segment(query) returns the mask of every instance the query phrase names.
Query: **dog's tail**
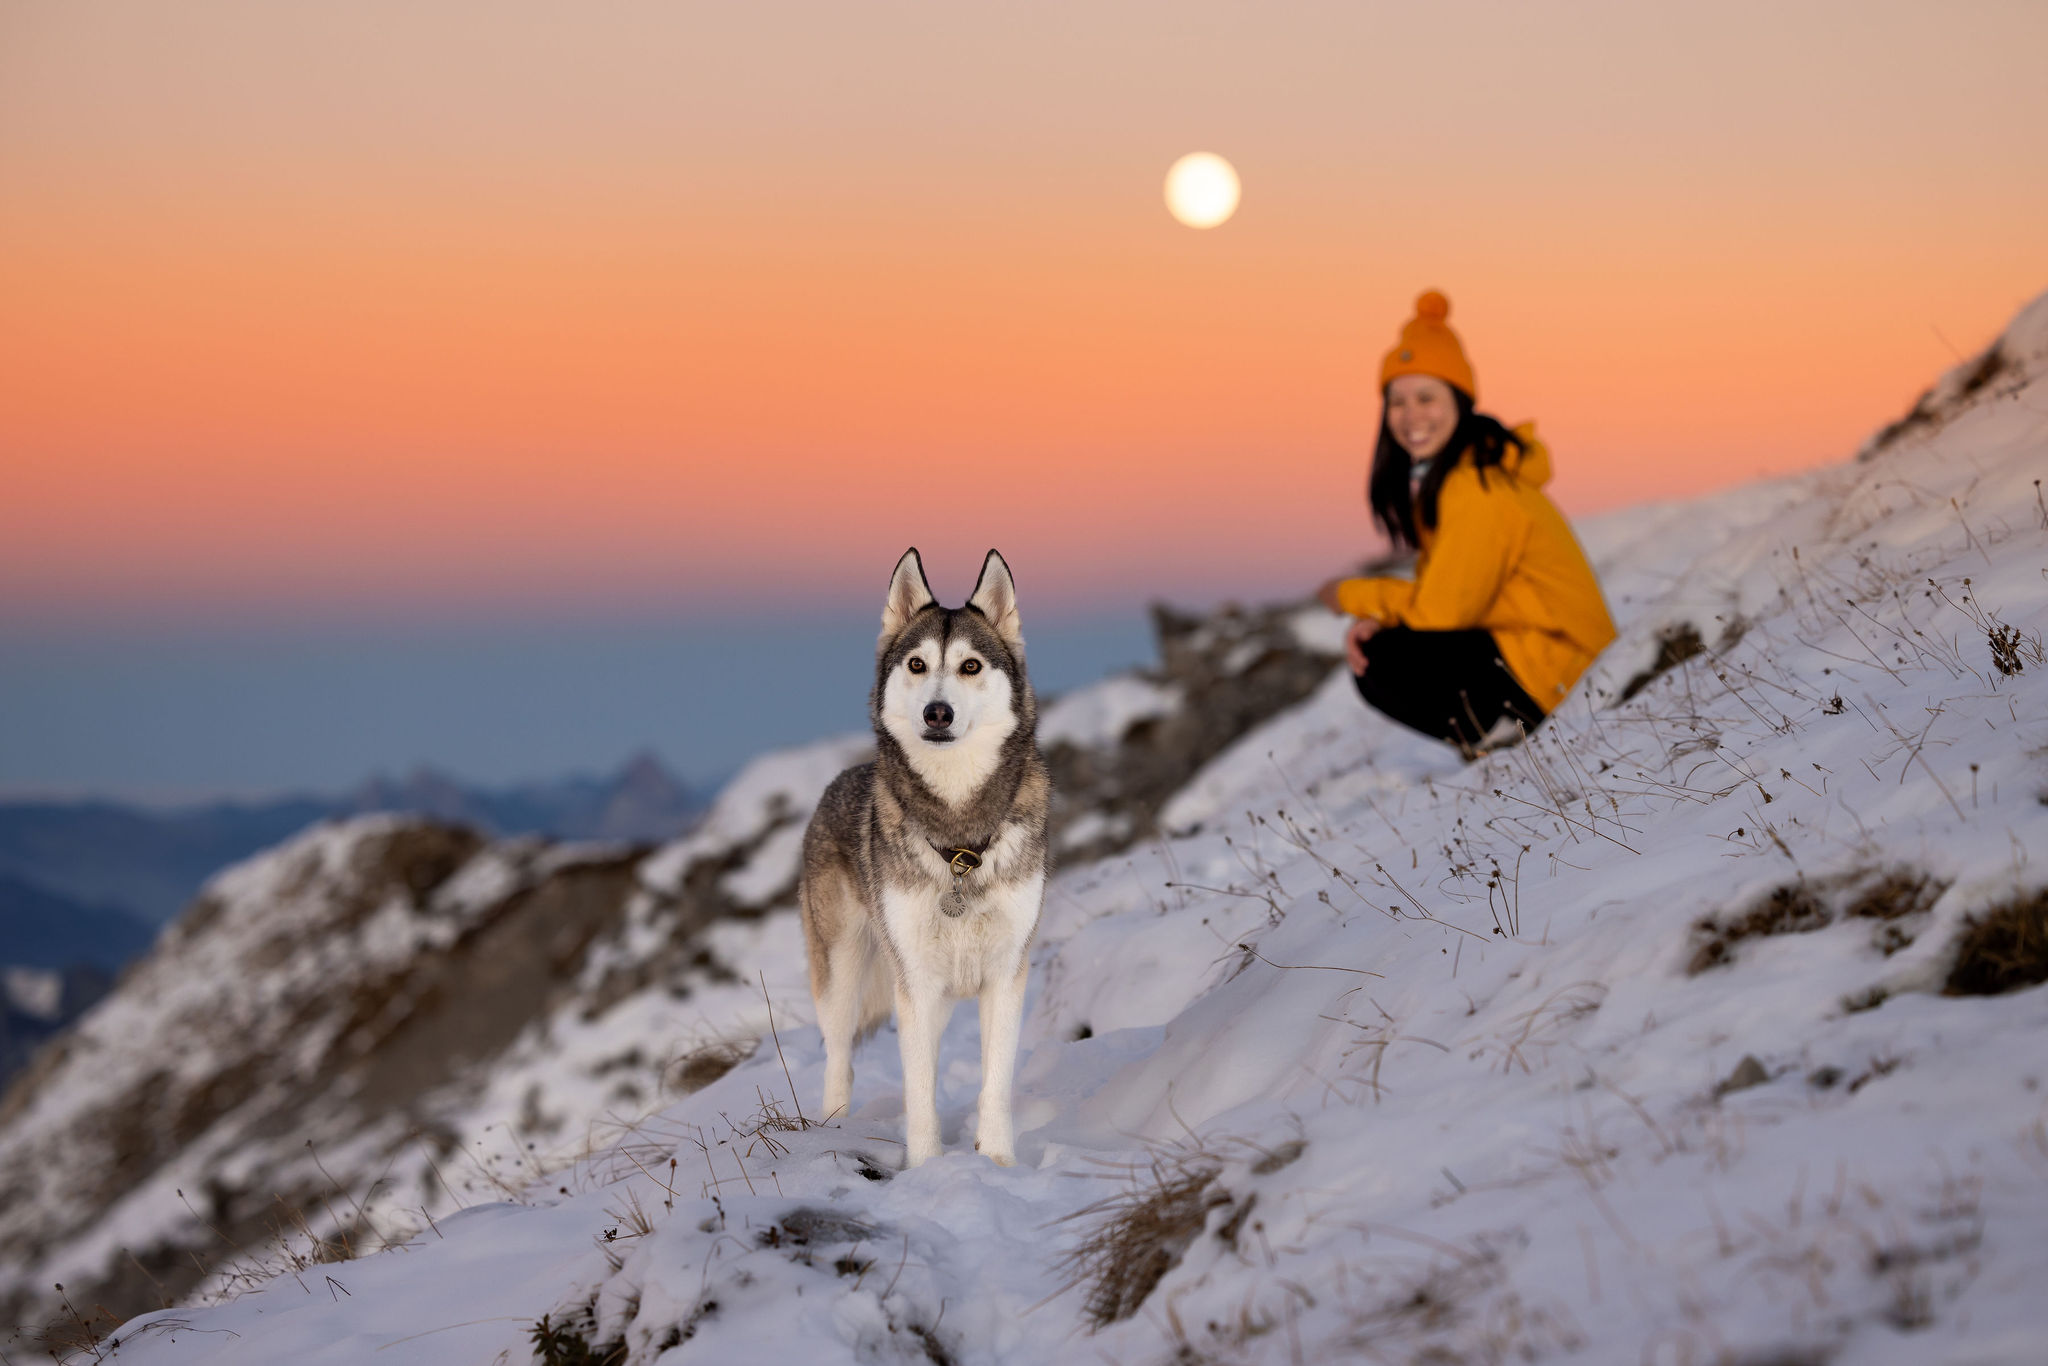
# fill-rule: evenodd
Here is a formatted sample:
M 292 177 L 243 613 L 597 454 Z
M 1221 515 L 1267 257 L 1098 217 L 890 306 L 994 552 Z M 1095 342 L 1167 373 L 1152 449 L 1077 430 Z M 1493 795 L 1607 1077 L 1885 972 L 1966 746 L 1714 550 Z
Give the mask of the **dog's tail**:
M 848 981 L 856 994 L 852 1011 L 855 1042 L 866 1039 L 893 1015 L 894 1007 L 894 975 L 886 953 L 858 900 L 850 877 L 830 867 L 807 868 L 799 887 L 799 906 L 805 932 L 811 989 L 824 1025 L 828 998 L 837 1002 L 833 1009 L 845 1008 Z
M 879 945 L 871 945 L 862 968 L 861 977 L 859 1022 L 856 1032 L 856 1042 L 863 1041 L 875 1033 L 894 1014 L 894 986 L 893 973 Z

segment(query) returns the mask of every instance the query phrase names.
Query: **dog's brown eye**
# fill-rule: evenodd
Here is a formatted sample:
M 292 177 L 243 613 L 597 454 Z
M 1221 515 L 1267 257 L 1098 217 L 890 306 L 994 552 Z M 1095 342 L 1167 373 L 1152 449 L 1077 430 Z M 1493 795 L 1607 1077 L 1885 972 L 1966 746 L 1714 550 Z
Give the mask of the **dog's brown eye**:
M 968 659 L 960 666 L 960 672 L 964 675 L 971 675 L 978 674 L 982 668 L 981 661 L 973 659 Z
M 916 674 L 926 673 L 927 666 L 924 660 L 918 657 L 912 657 L 907 662 L 907 667 L 910 672 Z

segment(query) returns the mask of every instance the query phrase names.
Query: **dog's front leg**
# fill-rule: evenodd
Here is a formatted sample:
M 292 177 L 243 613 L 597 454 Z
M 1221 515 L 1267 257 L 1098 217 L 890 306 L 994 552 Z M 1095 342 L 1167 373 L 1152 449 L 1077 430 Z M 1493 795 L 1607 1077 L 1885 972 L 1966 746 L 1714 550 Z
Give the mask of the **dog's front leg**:
M 1028 954 L 1020 953 L 1014 972 L 993 974 L 985 981 L 979 999 L 982 1046 L 982 1081 L 978 1111 L 977 1149 L 1000 1166 L 1014 1166 L 1015 1152 L 1012 1111 L 1012 1084 L 1029 968 Z
M 906 1167 L 915 1167 L 941 1153 L 940 1127 L 936 1101 L 936 1079 L 940 1041 L 954 1003 L 941 984 L 913 971 L 911 983 L 898 979 L 895 1001 L 903 1075 L 907 1150 Z
M 941 1147 L 936 1098 L 936 1077 L 941 1036 L 954 1005 L 934 929 L 939 920 L 935 892 L 923 895 L 892 888 L 883 895 L 883 922 L 892 948 L 896 1018 L 902 1064 L 907 1151 L 905 1167 L 915 1167 L 939 1154 Z

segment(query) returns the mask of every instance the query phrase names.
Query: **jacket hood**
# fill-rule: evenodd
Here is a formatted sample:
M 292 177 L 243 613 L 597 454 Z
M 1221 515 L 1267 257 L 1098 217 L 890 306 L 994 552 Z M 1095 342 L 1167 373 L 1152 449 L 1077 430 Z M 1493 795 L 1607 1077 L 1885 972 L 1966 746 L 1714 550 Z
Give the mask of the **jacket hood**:
M 1548 449 L 1537 436 L 1534 422 L 1525 422 L 1513 428 L 1514 433 L 1526 444 L 1520 452 L 1511 447 L 1505 452 L 1502 467 L 1518 479 L 1540 488 L 1547 484 L 1552 477 L 1553 467 Z

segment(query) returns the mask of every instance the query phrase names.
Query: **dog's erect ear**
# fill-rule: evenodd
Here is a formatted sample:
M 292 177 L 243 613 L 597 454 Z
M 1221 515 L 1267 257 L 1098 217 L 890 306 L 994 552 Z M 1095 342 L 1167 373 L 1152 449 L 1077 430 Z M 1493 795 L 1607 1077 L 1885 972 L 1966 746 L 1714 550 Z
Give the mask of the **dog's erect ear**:
M 914 547 L 907 550 L 898 562 L 893 573 L 882 617 L 880 644 L 883 649 L 899 634 L 916 613 L 934 602 L 935 598 L 926 579 L 918 551 Z
M 1014 582 L 1007 564 L 998 551 L 991 549 L 986 556 L 980 577 L 967 605 L 982 613 L 1009 647 L 1020 656 L 1024 650 Z

